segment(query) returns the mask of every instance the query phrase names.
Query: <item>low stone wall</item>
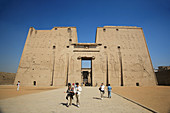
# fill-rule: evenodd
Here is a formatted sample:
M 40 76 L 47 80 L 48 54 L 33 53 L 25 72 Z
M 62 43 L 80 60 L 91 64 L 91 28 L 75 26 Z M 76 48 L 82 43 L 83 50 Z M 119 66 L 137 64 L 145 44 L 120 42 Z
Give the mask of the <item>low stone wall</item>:
M 4 72 L 0 72 L 0 85 L 13 85 L 14 83 L 15 78 L 16 74 L 17 73 L 10 73 Z
M 162 71 L 154 73 L 156 74 L 157 82 L 158 80 L 158 85 L 166 85 L 170 86 L 170 70 L 165 70 L 167 71 Z

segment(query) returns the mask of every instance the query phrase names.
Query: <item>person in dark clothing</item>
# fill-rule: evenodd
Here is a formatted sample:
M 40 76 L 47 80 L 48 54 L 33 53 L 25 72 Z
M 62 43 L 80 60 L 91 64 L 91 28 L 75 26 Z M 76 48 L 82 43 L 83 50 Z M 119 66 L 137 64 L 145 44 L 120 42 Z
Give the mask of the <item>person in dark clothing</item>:
M 68 107 L 72 105 L 72 101 L 74 94 L 74 90 L 72 89 L 71 84 L 68 84 L 68 88 L 66 93 L 67 93 L 66 99 L 68 100 L 67 104 L 67 108 Z

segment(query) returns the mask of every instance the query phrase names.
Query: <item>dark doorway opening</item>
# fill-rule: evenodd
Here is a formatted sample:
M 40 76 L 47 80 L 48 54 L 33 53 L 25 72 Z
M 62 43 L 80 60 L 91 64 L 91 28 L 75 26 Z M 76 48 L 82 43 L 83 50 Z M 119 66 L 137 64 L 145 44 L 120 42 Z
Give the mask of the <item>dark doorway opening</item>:
M 83 77 L 83 82 L 86 83 L 90 82 L 88 81 L 89 73 L 88 71 L 83 71 L 82 75 Z M 85 84 L 87 85 L 89 84 Z
M 92 58 L 90 57 L 83 57 L 81 60 L 81 76 L 82 84 L 84 84 L 84 86 L 92 86 Z
M 36 81 L 33 82 L 34 86 L 36 86 Z
M 136 83 L 136 86 L 139 86 L 139 83 Z

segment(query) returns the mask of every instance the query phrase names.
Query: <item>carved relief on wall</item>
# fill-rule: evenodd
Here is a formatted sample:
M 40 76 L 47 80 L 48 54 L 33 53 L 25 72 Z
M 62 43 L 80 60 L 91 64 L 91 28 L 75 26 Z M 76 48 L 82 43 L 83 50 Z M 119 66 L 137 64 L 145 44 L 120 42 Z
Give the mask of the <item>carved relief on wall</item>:
M 145 78 L 150 75 L 148 71 L 147 70 L 146 65 L 145 67 L 146 59 L 142 57 L 139 55 L 137 57 L 137 63 L 131 64 L 131 66 L 129 67 L 131 67 L 130 71 L 133 72 L 138 72 L 138 75 L 135 76 L 138 77 L 136 76 L 140 77 L 144 77 Z
M 59 71 L 60 69 L 59 74 L 61 74 L 57 76 L 59 77 L 64 76 L 64 60 L 63 59 L 59 59 L 59 65 L 60 63 Z
M 115 77 L 119 77 L 119 73 L 116 68 L 116 65 L 117 63 L 113 54 L 110 54 L 109 64 L 110 68 L 109 69 L 111 72 L 111 76 Z
M 104 74 L 106 71 L 106 54 L 105 52 L 102 56 L 100 53 L 99 57 L 100 61 L 100 69 Z
M 75 59 L 74 54 L 72 57 L 71 55 L 70 64 L 70 70 L 69 70 L 71 75 L 72 74 L 74 73 L 74 63 L 75 65 L 74 61 L 75 63 L 74 57 Z
M 32 56 L 32 53 L 24 53 L 24 54 L 21 59 L 22 59 L 21 64 L 20 62 L 19 68 L 23 70 L 19 72 L 23 72 L 24 75 L 25 73 L 31 71 L 29 70 L 33 67 L 32 64 L 33 60 L 31 56 Z
M 58 58 L 55 68 L 56 66 L 55 72 L 57 76 L 57 77 L 61 77 L 65 76 L 64 71 L 65 73 L 65 58 L 63 53 L 60 57 L 59 55 L 59 60 Z

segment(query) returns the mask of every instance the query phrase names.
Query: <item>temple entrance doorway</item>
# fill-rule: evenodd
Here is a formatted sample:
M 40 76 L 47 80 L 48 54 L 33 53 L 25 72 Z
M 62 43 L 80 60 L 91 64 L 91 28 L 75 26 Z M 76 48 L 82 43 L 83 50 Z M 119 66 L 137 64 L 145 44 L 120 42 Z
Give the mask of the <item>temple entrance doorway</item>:
M 81 82 L 83 86 L 92 86 L 92 58 L 90 57 L 87 58 L 87 57 L 84 58 L 83 56 L 81 63 Z

